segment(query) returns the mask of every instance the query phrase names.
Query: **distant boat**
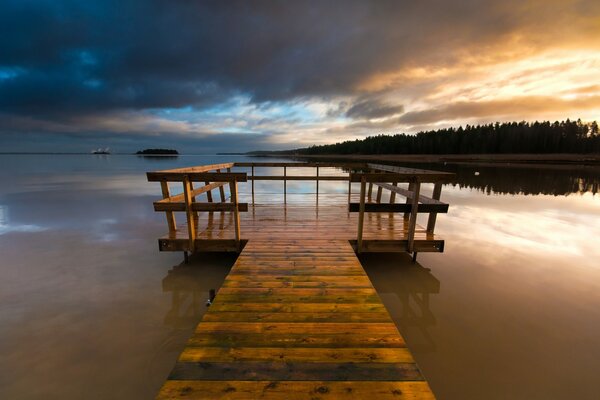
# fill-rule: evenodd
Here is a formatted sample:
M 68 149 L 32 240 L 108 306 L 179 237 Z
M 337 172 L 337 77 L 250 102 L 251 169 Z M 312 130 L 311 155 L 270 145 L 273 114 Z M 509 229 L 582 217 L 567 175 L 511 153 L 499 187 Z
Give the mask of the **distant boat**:
M 101 148 L 95 149 L 97 150 L 92 150 L 91 154 L 98 154 L 102 155 L 111 154 L 110 152 L 110 148 L 106 147 L 108 148 L 103 149 Z

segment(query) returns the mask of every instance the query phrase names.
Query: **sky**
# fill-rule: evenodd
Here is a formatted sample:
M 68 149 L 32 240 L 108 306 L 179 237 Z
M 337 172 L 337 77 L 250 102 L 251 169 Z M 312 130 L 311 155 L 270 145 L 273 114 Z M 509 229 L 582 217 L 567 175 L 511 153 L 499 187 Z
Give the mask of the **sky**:
M 600 120 L 600 1 L 548 0 L 277 1 L 23 0 L 0 0 L 0 152 L 25 151 L 84 151 L 107 146 L 117 152 L 129 152 L 149 147 L 177 148 L 181 153 L 205 153 L 298 148 L 381 134 L 409 133 L 445 127 L 501 121 L 561 120 L 565 119 Z

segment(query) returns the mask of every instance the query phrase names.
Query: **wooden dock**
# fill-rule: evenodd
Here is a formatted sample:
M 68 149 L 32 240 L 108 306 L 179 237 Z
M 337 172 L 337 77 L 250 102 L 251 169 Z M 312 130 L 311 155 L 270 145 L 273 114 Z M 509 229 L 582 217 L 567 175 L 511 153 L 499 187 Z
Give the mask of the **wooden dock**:
M 405 343 L 356 256 L 357 252 L 374 251 L 443 252 L 444 242 L 433 233 L 437 213 L 447 212 L 448 206 L 440 201 L 441 183 L 449 175 L 428 171 L 400 169 L 396 167 L 365 165 L 350 167 L 347 176 L 319 176 L 319 164 L 315 176 L 289 176 L 284 168 L 284 193 L 282 201 L 274 201 L 271 193 L 267 198 L 254 191 L 254 181 L 262 179 L 253 173 L 257 165 L 236 163 L 148 173 L 149 180 L 162 182 L 163 200 L 155 202 L 155 210 L 165 212 L 170 234 L 158 240 L 160 250 L 193 252 L 210 251 L 239 251 L 239 257 L 159 393 L 158 399 L 184 398 L 203 399 L 430 399 L 434 397 Z M 287 180 L 310 180 L 316 179 L 316 199 L 299 201 L 285 191 Z M 319 180 L 348 181 L 348 193 L 319 194 Z M 250 204 L 241 201 L 236 184 L 251 180 Z M 183 194 L 171 195 L 168 182 L 183 182 Z M 431 197 L 425 197 L 419 189 L 422 182 L 434 183 Z M 416 223 L 418 212 L 429 213 L 427 227 L 421 227 Z M 176 225 L 174 212 L 186 213 L 186 223 Z M 252 168 L 251 175 L 230 171 L 235 166 Z M 263 180 L 280 180 L 280 175 L 263 175 Z M 352 193 L 353 181 L 361 185 L 358 193 Z M 212 190 L 219 190 L 219 201 L 213 201 Z M 396 203 L 395 196 L 405 196 L 406 202 Z M 202 182 L 204 186 L 194 189 L 193 182 Z M 260 167 L 273 167 L 275 163 L 262 163 Z M 206 202 L 200 202 L 200 195 L 206 196 Z M 390 191 L 384 202 L 383 191 Z M 229 195 L 222 189 L 229 186 Z
M 377 294 L 348 241 L 338 240 L 283 239 L 279 240 L 249 240 L 218 293 L 158 395 L 159 399 L 184 398 L 211 399 L 346 399 L 432 399 L 433 395 L 405 343 Z

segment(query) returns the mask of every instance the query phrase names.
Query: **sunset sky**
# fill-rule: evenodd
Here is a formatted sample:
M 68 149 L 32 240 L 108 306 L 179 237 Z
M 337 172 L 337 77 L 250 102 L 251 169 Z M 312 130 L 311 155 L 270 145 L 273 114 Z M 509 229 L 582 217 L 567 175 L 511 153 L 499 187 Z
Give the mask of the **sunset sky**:
M 186 153 L 293 148 L 359 138 L 381 133 L 409 133 L 442 127 L 510 120 L 600 119 L 600 1 L 543 0 L 403 1 L 228 2 L 222 1 L 63 1 L 3 0 L 0 4 L 0 151 L 87 151 L 101 146 L 125 153 L 147 147 L 172 147 Z

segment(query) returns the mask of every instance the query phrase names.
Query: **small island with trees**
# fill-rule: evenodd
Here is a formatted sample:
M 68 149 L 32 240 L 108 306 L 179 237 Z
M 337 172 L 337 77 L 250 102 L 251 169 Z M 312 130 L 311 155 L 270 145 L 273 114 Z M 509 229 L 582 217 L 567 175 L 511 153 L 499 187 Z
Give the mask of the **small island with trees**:
M 176 156 L 179 154 L 177 150 L 171 149 L 154 148 L 152 149 L 147 149 L 141 150 L 136 152 L 136 155 L 140 155 L 144 156 L 146 155 L 150 156 L 161 155 L 172 156 Z

